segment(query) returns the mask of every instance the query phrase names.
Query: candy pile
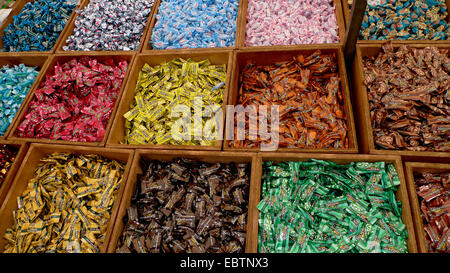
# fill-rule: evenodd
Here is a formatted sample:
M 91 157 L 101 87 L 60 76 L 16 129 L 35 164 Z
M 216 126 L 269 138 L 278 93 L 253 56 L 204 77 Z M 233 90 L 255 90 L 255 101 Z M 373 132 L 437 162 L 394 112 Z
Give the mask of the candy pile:
M 87 6 L 82 10 L 76 18 L 75 25 L 74 34 L 67 39 L 67 45 L 62 48 L 67 51 L 76 50 L 86 51 L 107 50 L 127 51 L 139 49 L 140 41 L 142 36 L 153 5 L 154 0 L 111 0 L 107 1 L 101 0 L 91 0 Z
M 338 26 L 333 1 L 327 0 L 249 0 L 248 4 L 246 30 L 246 37 L 245 46 L 291 45 L 306 44 L 329 43 L 339 43 Z
M 407 252 L 407 232 L 401 218 L 401 203 L 396 200 L 395 193 L 400 181 L 394 166 L 383 162 L 357 162 L 346 165 L 338 165 L 330 161 L 312 160 L 308 162 L 285 162 L 279 163 L 263 162 L 262 193 L 261 200 L 257 207 L 260 213 L 259 224 L 259 244 L 258 248 L 260 253 L 297 253 L 390 252 Z
M 427 172 L 414 174 L 417 193 L 419 196 L 420 205 L 428 249 L 428 252 L 439 252 L 450 253 L 450 200 L 449 196 L 450 190 L 450 173 L 449 171 L 441 173 L 433 173 Z
M 103 243 L 111 211 L 116 198 L 116 193 L 121 184 L 124 171 L 123 164 L 113 160 L 106 159 L 97 155 L 77 155 L 62 153 L 55 153 L 42 159 L 35 172 L 35 177 L 29 181 L 27 188 L 17 200 L 19 208 L 14 212 L 14 223 L 6 232 L 5 236 L 6 244 L 5 253 L 81 252 L 86 253 L 98 253 Z
M 0 145 L 0 188 L 5 180 L 12 165 L 15 159 L 16 153 L 17 155 L 17 150 L 14 146 L 6 145 Z
M 23 64 L 22 64 L 11 67 L 7 65 L 2 67 L 0 70 L 0 135 L 4 135 L 19 109 L 23 101 L 27 95 L 37 76 L 39 71 L 34 67 L 29 67 Z
M 435 47 L 427 47 L 423 49 L 417 49 L 406 46 L 402 46 L 395 50 L 389 42 L 383 46 L 382 52 L 377 57 L 367 57 L 363 59 L 365 77 L 364 82 L 368 89 L 368 95 L 370 106 L 371 123 L 376 147 L 391 150 L 434 151 L 450 151 L 450 133 L 449 129 L 450 123 L 449 111 L 450 103 L 449 95 L 450 75 L 449 65 L 450 61 L 448 50 L 441 50 Z
M 125 142 L 129 144 L 164 144 L 187 145 L 215 145 L 219 129 L 213 117 L 217 111 L 221 110 L 224 95 L 226 80 L 226 65 L 212 65 L 208 59 L 198 62 L 179 58 L 154 67 L 145 64 L 140 72 L 135 92 L 135 98 L 128 112 L 124 116 L 126 120 L 125 127 L 127 128 Z M 177 106 L 185 108 L 180 108 L 179 118 L 173 117 Z M 207 110 L 212 113 L 211 117 L 206 116 Z
M 82 57 L 73 59 L 61 65 L 57 64 L 53 75 L 47 75 L 47 78 L 36 92 L 28 107 L 26 114 L 15 132 L 16 136 L 27 138 L 46 138 L 60 140 L 87 142 L 100 142 L 103 138 L 123 81 L 128 65 L 127 61 L 116 62 L 111 59 L 103 62 L 89 57 Z
M 63 0 L 36 0 L 27 3 L 20 13 L 14 16 L 14 21 L 4 31 L 2 38 L 5 50 L 10 52 L 31 51 L 51 51 L 71 15 L 72 11 L 76 5 L 68 4 Z
M 450 27 L 446 20 L 448 12 L 445 0 L 381 0 L 374 3 L 369 2 L 366 11 L 360 34 L 360 39 L 369 40 L 445 40 L 450 39 Z
M 272 65 L 256 66 L 248 64 L 243 71 L 240 77 L 240 87 L 238 95 L 238 104 L 248 108 L 253 107 L 255 114 L 258 108 L 265 106 L 279 105 L 279 129 L 268 124 L 269 132 L 275 133 L 278 129 L 279 137 L 279 147 L 320 149 L 321 148 L 348 148 L 348 130 L 343 106 L 344 101 L 340 83 L 340 79 L 336 57 L 334 53 L 324 54 L 318 50 L 311 54 L 299 54 L 290 61 L 281 62 Z M 264 137 L 260 130 L 259 137 L 252 140 L 247 137 L 243 141 L 238 133 L 238 128 L 245 128 L 247 132 L 253 133 L 249 125 L 250 118 L 246 118 L 244 125 L 237 121 L 234 132 L 235 138 L 228 143 L 233 147 L 242 148 L 259 147 L 262 143 L 269 144 L 271 140 Z M 271 108 L 267 108 L 267 122 L 272 119 Z
M 124 220 L 125 227 L 116 251 L 122 253 L 133 252 L 144 253 L 148 252 L 181 253 L 240 253 L 244 252 L 246 237 L 246 226 L 247 218 L 250 168 L 248 164 L 224 163 L 213 164 L 194 161 L 187 159 L 176 159 L 171 162 L 149 161 L 144 163 L 145 176 L 139 178 L 137 183 L 136 192 L 131 201 L 131 205 L 127 210 L 127 216 Z
M 162 0 L 161 4 L 159 8 L 159 12 L 156 16 L 157 21 L 152 32 L 151 43 L 152 47 L 156 49 L 200 48 L 223 47 L 231 47 L 235 45 L 236 27 L 239 4 L 239 0 Z

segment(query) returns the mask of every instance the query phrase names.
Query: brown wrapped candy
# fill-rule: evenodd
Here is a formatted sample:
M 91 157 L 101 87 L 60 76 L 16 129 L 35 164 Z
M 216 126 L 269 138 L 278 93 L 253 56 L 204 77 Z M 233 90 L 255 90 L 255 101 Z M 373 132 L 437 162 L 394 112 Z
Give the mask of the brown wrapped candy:
M 420 204 L 423 224 L 425 232 L 425 236 L 428 248 L 428 252 L 437 252 L 450 253 L 450 200 L 449 196 L 450 188 L 450 173 L 448 170 L 447 172 L 436 174 L 426 172 L 422 173 L 415 173 L 414 177 L 416 186 L 416 191 L 418 195 Z
M 370 107 L 371 123 L 376 147 L 389 150 L 431 151 L 442 152 L 450 152 L 450 61 L 448 50 L 442 50 L 435 47 L 427 47 L 420 49 L 407 46 L 402 46 L 395 50 L 389 42 L 383 45 L 383 51 L 377 57 L 364 57 L 364 83 L 367 87 Z
M 132 198 L 131 205 L 127 210 L 127 215 L 124 219 L 125 226 L 115 252 L 126 253 L 132 252 L 137 253 L 217 253 L 226 252 L 241 253 L 245 250 L 246 224 L 248 205 L 250 168 L 248 164 L 226 163 L 208 163 L 193 161 L 189 159 L 179 158 L 171 162 L 151 161 L 142 161 L 141 165 L 145 171 L 143 175 L 138 178 L 135 194 Z

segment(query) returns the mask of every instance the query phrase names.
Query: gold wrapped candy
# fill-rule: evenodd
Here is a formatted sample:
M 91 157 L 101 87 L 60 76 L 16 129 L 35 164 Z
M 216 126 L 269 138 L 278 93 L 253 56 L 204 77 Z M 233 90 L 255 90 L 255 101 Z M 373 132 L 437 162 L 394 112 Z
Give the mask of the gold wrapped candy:
M 226 65 L 212 65 L 208 59 L 198 62 L 179 58 L 154 67 L 145 64 L 140 72 L 135 92 L 135 98 L 128 112 L 124 114 L 125 119 L 126 135 L 124 142 L 128 144 L 145 144 L 198 145 L 215 145 L 219 129 L 214 119 L 214 114 L 222 108 L 226 78 Z M 172 117 L 172 111 L 182 104 L 189 113 L 188 118 L 181 114 L 177 117 Z M 213 115 L 199 117 L 194 114 L 201 113 L 211 111 Z M 172 130 L 173 126 L 181 130 Z
M 13 226 L 7 229 L 5 236 L 6 242 L 5 253 L 79 252 L 86 253 L 98 253 L 103 242 L 112 207 L 116 198 L 116 194 L 121 182 L 125 166 L 117 161 L 106 159 L 98 155 L 75 155 L 67 153 L 55 153 L 42 159 L 35 172 L 35 177 L 28 182 L 27 189 L 17 199 L 18 209 L 13 212 L 14 222 Z

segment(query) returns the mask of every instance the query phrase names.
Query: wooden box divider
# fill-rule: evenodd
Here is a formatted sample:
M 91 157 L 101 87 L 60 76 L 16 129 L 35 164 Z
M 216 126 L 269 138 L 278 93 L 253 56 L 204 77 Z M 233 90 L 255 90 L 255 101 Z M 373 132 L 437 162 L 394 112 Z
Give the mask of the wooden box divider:
M 131 51 L 92 51 L 95 52 L 106 52 L 110 54 L 115 54 L 119 55 L 123 53 L 123 52 L 138 53 L 141 51 L 149 29 L 153 16 L 153 15 L 157 8 L 157 3 L 161 0 L 155 0 L 150 13 L 147 20 L 146 25 L 143 31 L 142 36 L 140 40 L 139 48 L 137 50 Z M 88 51 L 67 51 L 63 50 L 63 46 L 67 46 L 67 39 L 74 34 L 75 24 L 78 14 L 77 14 L 68 26 L 67 30 L 61 40 L 56 49 L 56 53 L 61 54 L 72 54 L 75 52 L 90 52 Z M 90 2 L 90 0 L 83 0 L 84 2 L 77 8 L 82 11 Z
M 44 143 L 63 144 L 93 146 L 105 146 L 115 116 L 127 82 L 127 80 L 134 63 L 135 55 L 131 52 L 123 52 L 120 54 L 111 54 L 107 52 L 75 52 L 69 55 L 67 54 L 56 54 L 51 57 L 45 70 L 43 75 L 39 80 L 39 81 L 30 92 L 31 93 L 26 105 L 16 120 L 7 139 L 8 140 L 20 143 L 25 142 L 37 142 Z M 100 142 L 80 142 L 48 139 L 32 138 L 23 138 L 16 136 L 15 132 L 22 121 L 28 109 L 28 105 L 34 97 L 35 91 L 40 87 L 41 87 L 46 78 L 46 75 L 50 75 L 54 72 L 56 64 L 61 64 L 75 58 L 81 58 L 85 56 L 93 58 L 101 61 L 105 61 L 111 59 L 118 61 L 126 60 L 128 63 L 127 71 L 122 83 L 120 90 L 109 121 L 108 122 L 103 140 Z
M 134 155 L 134 151 L 121 149 L 110 149 L 95 147 L 60 145 L 38 144 L 31 144 L 31 145 L 19 169 L 11 187 L 0 210 L 0 252 L 4 251 L 6 242 L 4 238 L 5 231 L 13 224 L 13 211 L 17 209 L 17 197 L 21 195 L 26 188 L 29 180 L 34 177 L 34 172 L 40 161 L 40 159 L 55 152 L 66 152 L 79 155 L 84 154 L 97 154 L 109 159 L 115 160 L 126 163 L 123 179 L 116 195 L 116 200 L 111 211 L 110 218 L 108 223 L 104 242 L 100 248 L 100 252 L 106 252 L 107 247 L 118 211 L 121 197 L 124 191 Z
M 263 174 L 262 163 L 266 161 L 280 162 L 291 161 L 307 161 L 312 158 L 314 159 L 327 160 L 339 164 L 347 164 L 351 162 L 374 162 L 383 161 L 387 163 L 393 163 L 395 166 L 401 183 L 397 191 L 396 198 L 402 202 L 402 220 L 406 227 L 408 234 L 407 245 L 409 253 L 417 253 L 417 247 L 412 216 L 411 213 L 408 195 L 406 187 L 401 158 L 398 156 L 387 155 L 383 156 L 375 155 L 362 155 L 340 154 L 310 154 L 280 153 L 259 153 L 257 158 L 259 167 L 257 170 L 256 179 L 251 190 L 253 198 L 249 208 L 253 211 L 253 217 L 249 226 L 253 229 L 249 230 L 252 237 L 249 241 L 251 242 L 250 248 L 249 252 L 254 253 L 258 252 L 258 234 L 259 226 L 258 222 L 259 214 L 257 208 L 257 206 L 261 199 L 262 175 Z
M 267 46 L 245 46 L 246 34 L 247 15 L 248 7 L 248 0 L 243 0 L 242 7 L 240 13 L 240 17 L 239 24 L 237 28 L 238 35 L 237 36 L 239 39 L 236 45 L 239 49 L 245 49 L 249 48 L 262 49 L 268 48 L 269 49 L 292 49 L 299 48 L 299 46 L 303 46 L 306 44 L 294 45 L 289 45 Z M 335 9 L 336 19 L 338 27 L 338 34 L 340 41 L 339 43 L 321 44 L 317 45 L 342 45 L 345 43 L 346 27 L 343 13 L 341 0 L 333 0 Z
M 5 145 L 12 146 L 18 149 L 16 154 L 15 159 L 11 166 L 5 179 L 1 184 L 0 182 L 0 209 L 2 205 L 14 179 L 18 170 L 21 165 L 25 155 L 27 153 L 29 145 L 28 143 L 21 144 L 17 144 L 9 141 L 1 140 L 0 145 Z
M 219 162 L 226 163 L 232 162 L 243 163 L 247 163 L 251 164 L 249 200 L 249 205 L 254 202 L 253 189 L 255 184 L 260 184 L 256 181 L 257 177 L 257 168 L 258 170 L 256 153 L 246 153 L 191 151 L 156 150 L 144 150 L 140 149 L 136 151 L 128 180 L 122 197 L 120 206 L 112 233 L 111 239 L 108 246 L 107 252 L 111 254 L 115 252 L 124 227 L 123 219 L 127 213 L 127 208 L 130 206 L 131 198 L 135 191 L 138 175 L 143 173 L 140 164 L 141 158 L 164 161 L 169 161 L 181 157 L 211 163 L 215 163 Z M 245 252 L 250 252 L 250 246 L 254 244 L 250 241 L 255 239 L 253 235 L 249 231 L 253 230 L 250 225 L 255 211 L 250 210 L 249 206 L 247 218 L 247 228 Z
M 432 172 L 435 173 L 450 172 L 450 164 L 433 163 L 413 162 L 405 162 L 406 185 L 408 189 L 409 196 L 413 219 L 418 249 L 420 253 L 428 253 L 428 249 L 426 241 L 426 237 L 420 209 L 419 199 L 417 195 L 414 177 L 414 173 Z
M 352 82 L 353 88 L 353 94 L 356 104 L 355 110 L 356 120 L 358 124 L 359 142 L 360 152 L 365 153 L 384 155 L 398 155 L 402 156 L 403 160 L 412 161 L 439 162 L 445 162 L 450 163 L 450 152 L 418 151 L 396 150 L 386 150 L 375 147 L 374 137 L 373 135 L 370 114 L 369 101 L 368 99 L 367 88 L 364 84 L 363 58 L 366 57 L 377 56 L 382 50 L 383 43 L 379 43 L 377 44 L 361 44 L 357 45 L 356 56 L 353 63 L 353 78 Z M 410 44 L 411 47 L 418 48 L 423 48 L 429 46 L 436 46 L 441 49 L 450 49 L 450 44 L 445 45 L 415 44 Z M 393 44 L 393 48 L 398 48 L 404 44 Z
M 79 0 L 78 4 L 73 10 L 71 14 L 59 36 L 52 49 L 48 51 L 35 51 L 13 52 L 0 52 L 0 55 L 10 55 L 14 56 L 26 53 L 30 53 L 36 55 L 46 55 L 50 53 L 54 53 L 59 45 L 62 41 L 65 34 L 69 26 L 74 19 L 76 15 L 75 10 L 87 0 Z M 13 9 L 0 27 L 0 48 L 4 48 L 2 37 L 6 28 L 14 21 L 14 16 L 19 14 L 28 2 L 32 2 L 35 0 L 17 0 L 13 7 Z
M 159 13 L 159 8 L 163 0 L 155 0 L 155 5 L 154 3 L 155 8 L 154 12 L 152 16 L 150 25 L 147 31 L 146 37 L 141 48 L 141 53 L 159 52 L 163 52 L 166 54 L 174 54 L 177 52 L 185 50 L 202 50 L 206 49 L 214 51 L 232 50 L 237 48 L 238 36 L 238 29 L 240 22 L 240 14 L 241 10 L 244 0 L 240 0 L 238 13 L 236 19 L 237 21 L 236 26 L 235 47 L 226 47 L 204 48 L 194 48 L 172 49 L 154 49 L 150 43 L 153 30 L 157 21 L 156 17 Z
M 349 146 L 347 149 L 312 149 L 290 148 L 278 148 L 277 151 L 284 152 L 326 153 L 358 153 L 358 144 L 356 136 L 356 132 L 349 87 L 344 57 L 340 45 L 327 45 L 305 45 L 297 48 L 285 49 L 266 48 L 262 49 L 249 49 L 235 51 L 233 64 L 234 68 L 230 84 L 230 90 L 228 100 L 228 105 L 237 105 L 238 100 L 239 80 L 241 72 L 245 66 L 249 63 L 257 65 L 262 65 L 273 64 L 277 62 L 292 60 L 293 57 L 301 53 L 312 53 L 316 50 L 320 49 L 324 53 L 335 53 L 338 62 L 341 88 L 344 99 L 344 112 L 347 119 Z M 224 135 L 224 150 L 231 151 L 248 151 L 259 152 L 261 148 L 231 148 L 226 138 L 226 132 L 230 130 L 234 131 L 230 124 L 226 124 L 226 129 Z
M 434 44 L 437 46 L 441 44 L 446 44 L 450 43 L 450 40 L 436 40 L 438 41 L 430 40 L 390 40 L 394 43 L 403 44 L 408 44 L 421 43 L 419 44 L 427 43 Z M 342 0 L 342 6 L 343 12 L 345 19 L 345 24 L 348 29 L 350 22 L 351 10 L 348 4 L 347 0 Z M 373 44 L 384 43 L 388 41 L 388 40 L 358 40 L 357 43 L 360 44 Z M 446 0 L 446 4 L 448 13 L 447 16 L 446 20 L 450 25 L 450 0 Z
M 213 150 L 222 150 L 222 140 L 217 140 L 215 146 L 185 145 L 163 145 L 145 144 L 141 145 L 121 144 L 125 139 L 125 119 L 123 115 L 130 110 L 130 105 L 133 101 L 135 96 L 135 89 L 139 74 L 143 67 L 146 63 L 151 66 L 155 66 L 171 60 L 177 58 L 191 59 L 195 61 L 200 61 L 208 58 L 212 64 L 227 64 L 227 78 L 223 97 L 224 99 L 222 108 L 223 112 L 223 125 L 225 121 L 225 117 L 226 103 L 228 99 L 229 82 L 231 77 L 232 69 L 232 63 L 233 59 L 231 50 L 222 50 L 222 51 L 206 49 L 190 50 L 186 49 L 175 52 L 155 51 L 147 53 L 138 54 L 135 60 L 135 64 L 129 78 L 114 121 L 107 143 L 107 147 L 122 148 L 141 148 L 162 149 Z
M 32 96 L 32 93 L 40 81 L 44 74 L 49 62 L 50 58 L 50 54 L 38 54 L 38 55 L 31 53 L 23 53 L 16 55 L 4 55 L 0 54 L 0 68 L 7 65 L 12 66 L 22 64 L 32 67 L 36 67 L 40 70 L 29 90 L 21 105 L 15 115 L 15 116 L 5 132 L 4 136 L 0 136 L 0 140 L 6 140 L 10 133 L 16 121 Z

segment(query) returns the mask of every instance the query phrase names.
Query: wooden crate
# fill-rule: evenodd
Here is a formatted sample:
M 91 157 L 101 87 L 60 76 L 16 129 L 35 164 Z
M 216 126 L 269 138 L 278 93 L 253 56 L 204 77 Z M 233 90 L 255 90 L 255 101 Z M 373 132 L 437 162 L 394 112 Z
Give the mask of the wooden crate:
M 421 211 L 418 197 L 416 192 L 416 188 L 414 178 L 414 173 L 432 172 L 435 173 L 450 172 L 450 164 L 431 163 L 413 162 L 405 162 L 405 166 L 406 184 L 408 189 L 414 224 L 415 231 L 419 252 L 424 253 L 428 253 L 428 249 L 426 241 L 426 237 L 423 223 L 421 215 Z
M 253 210 L 251 221 L 248 225 L 252 228 L 249 232 L 252 238 L 248 241 L 251 242 L 250 248 L 250 252 L 255 253 L 258 251 L 258 235 L 259 225 L 258 221 L 259 215 L 257 208 L 257 206 L 261 198 L 262 176 L 263 172 L 262 167 L 262 163 L 266 161 L 280 162 L 291 161 L 307 161 L 312 158 L 316 159 L 332 161 L 338 164 L 347 164 L 351 162 L 374 162 L 383 161 L 387 163 L 393 163 L 395 166 L 401 183 L 397 191 L 396 198 L 402 202 L 402 220 L 406 227 L 408 234 L 407 244 L 409 253 L 417 253 L 417 247 L 410 207 L 408 195 L 405 182 L 401 158 L 397 156 L 392 156 L 388 155 L 384 156 L 366 155 L 322 154 L 305 154 L 283 153 L 259 153 L 257 158 L 258 162 L 257 176 L 256 183 L 253 184 L 251 195 L 254 196 L 250 205 L 249 210 Z
M 240 85 L 239 80 L 241 72 L 249 62 L 256 65 L 266 65 L 289 60 L 301 53 L 312 53 L 319 48 L 324 53 L 335 53 L 338 62 L 341 87 L 344 100 L 344 112 L 347 119 L 349 146 L 347 149 L 312 149 L 290 148 L 278 148 L 277 151 L 286 152 L 303 152 L 326 153 L 358 153 L 358 147 L 355 126 L 349 89 L 347 79 L 347 73 L 343 54 L 340 45 L 305 45 L 300 48 L 294 49 L 277 49 L 273 48 L 257 49 L 248 49 L 236 51 L 234 55 L 234 67 L 230 85 L 230 90 L 228 100 L 228 105 L 237 105 L 238 99 L 238 92 Z M 226 128 L 224 140 L 224 150 L 231 151 L 260 151 L 260 148 L 231 148 L 226 138 L 226 132 L 229 130 L 235 131 L 230 124 L 226 124 Z
M 211 163 L 215 163 L 219 162 L 226 163 L 234 162 L 239 163 L 247 163 L 251 164 L 249 200 L 249 204 L 254 203 L 253 189 L 255 185 L 260 183 L 256 181 L 257 167 L 257 158 L 255 153 L 241 153 L 219 152 L 191 151 L 180 151 L 160 150 L 156 151 L 146 150 L 137 150 L 135 154 L 129 177 L 126 184 L 126 188 L 123 192 L 123 196 L 121 199 L 121 203 L 107 251 L 109 253 L 115 253 L 120 237 L 122 234 L 124 226 L 123 219 L 127 214 L 127 209 L 130 205 L 132 196 L 135 192 L 138 175 L 144 173 L 139 163 L 141 158 L 164 161 L 169 161 L 181 157 Z M 250 220 L 258 216 L 254 216 L 255 211 L 249 208 L 247 218 L 247 230 L 245 251 L 246 253 L 251 252 L 250 247 L 253 243 L 249 241 L 255 236 L 249 231 L 253 230 L 250 225 Z
M 16 144 L 8 141 L 2 140 L 1 142 L 0 140 L 0 145 L 5 145 L 12 146 L 18 149 L 15 159 L 9 170 L 7 175 L 4 181 L 0 185 L 0 207 L 1 207 L 8 191 L 9 190 L 18 170 L 22 163 L 24 157 L 27 152 L 29 145 L 28 143 L 22 144 Z
M 48 66 L 46 67 L 44 75 L 49 75 L 53 74 L 55 70 L 55 65 L 59 63 L 60 64 L 69 61 L 74 58 L 80 58 L 86 56 L 102 61 L 113 59 L 115 62 L 124 60 L 128 61 L 128 68 L 124 79 L 116 102 L 105 132 L 105 136 L 101 142 L 82 142 L 34 138 L 23 138 L 16 136 L 15 131 L 16 133 L 17 128 L 23 120 L 29 105 L 33 98 L 36 90 L 37 89 L 42 86 L 46 78 L 45 76 L 41 77 L 38 84 L 34 86 L 34 88 L 30 93 L 32 94 L 22 112 L 21 112 L 12 128 L 10 133 L 7 139 L 13 141 L 21 143 L 22 142 L 35 142 L 61 144 L 79 145 L 94 146 L 105 146 L 107 138 L 120 102 L 125 86 L 133 64 L 135 55 L 131 52 L 123 52 L 119 55 L 115 55 L 104 52 L 77 52 L 70 55 L 66 54 L 54 54 L 48 62 Z
M 11 24 L 14 20 L 13 16 L 17 15 L 21 12 L 25 5 L 29 2 L 33 2 L 35 0 L 17 0 L 12 10 L 8 16 L 0 27 L 0 48 L 4 48 L 2 37 L 6 28 Z M 65 26 L 52 49 L 53 50 L 47 51 L 27 51 L 27 53 L 31 53 L 35 55 L 54 53 L 59 44 L 61 43 L 64 35 L 68 29 L 68 27 L 74 19 L 76 15 L 75 11 L 85 0 L 79 0 L 78 5 L 73 9 L 72 13 Z M 15 55 L 24 53 L 26 52 L 0 52 L 0 55 Z
M 269 46 L 245 46 L 246 34 L 247 15 L 248 7 L 248 0 L 243 0 L 242 7 L 240 13 L 240 17 L 239 24 L 237 28 L 238 35 L 237 35 L 239 39 L 236 46 L 240 49 L 250 48 L 261 49 L 265 48 L 284 49 L 290 49 L 297 48 L 303 45 L 291 45 Z M 333 43 L 327 45 L 334 45 L 338 44 L 343 45 L 345 41 L 345 23 L 341 5 L 342 5 L 341 0 L 333 0 L 335 8 L 335 11 L 338 28 L 338 33 L 340 41 L 339 43 Z
M 23 192 L 27 187 L 28 181 L 34 177 L 35 170 L 39 163 L 40 159 L 55 152 L 66 152 L 79 155 L 86 154 L 97 154 L 109 159 L 116 160 L 120 162 L 126 163 L 126 165 L 121 185 L 116 195 L 116 200 L 110 213 L 111 217 L 108 223 L 104 242 L 100 248 L 100 252 L 105 252 L 109 241 L 119 207 L 121 197 L 125 189 L 126 181 L 128 177 L 135 151 L 115 149 L 109 149 L 93 147 L 59 145 L 37 144 L 31 144 L 31 145 L 20 167 L 12 185 L 0 210 L 0 252 L 4 251 L 6 242 L 4 238 L 5 232 L 14 222 L 13 217 L 13 212 L 18 208 L 16 200 Z
M 120 103 L 117 114 L 108 139 L 107 146 L 117 148 L 141 148 L 164 149 L 176 149 L 199 150 L 222 150 L 222 140 L 217 140 L 215 146 L 185 145 L 162 145 L 146 144 L 142 145 L 120 144 L 125 138 L 125 119 L 123 115 L 130 110 L 130 105 L 133 101 L 135 96 L 135 89 L 139 74 L 143 67 L 146 63 L 151 66 L 155 66 L 165 62 L 170 61 L 176 58 L 192 59 L 194 61 L 199 61 L 209 59 L 212 64 L 227 64 L 227 77 L 223 99 L 224 97 L 222 109 L 224 114 L 225 112 L 225 106 L 228 99 L 229 81 L 232 71 L 232 51 L 228 50 L 221 51 L 208 49 L 188 50 L 187 49 L 169 53 L 162 51 L 152 51 L 152 53 L 145 53 L 137 55 L 133 69 L 127 82 L 126 88 Z M 223 124 L 225 120 L 225 114 L 223 116 Z
M 50 58 L 50 54 L 38 54 L 38 55 L 31 53 L 23 53 L 15 55 L 0 55 L 0 68 L 7 65 L 12 66 L 22 64 L 33 67 L 37 67 L 39 71 L 38 75 L 36 77 L 34 82 L 31 86 L 29 91 L 27 95 L 24 99 L 14 118 L 3 136 L 0 136 L 0 140 L 5 140 L 9 135 L 14 124 L 27 103 L 31 97 L 32 92 L 44 74 L 44 72 L 48 65 L 48 61 Z
M 450 40 L 440 40 L 436 41 L 428 40 L 389 40 L 394 43 L 402 44 L 421 43 L 441 44 L 449 44 Z M 348 29 L 350 23 L 351 17 L 351 10 L 348 5 L 347 0 L 343 0 L 342 4 L 343 12 L 345 16 L 345 24 Z M 374 44 L 387 42 L 388 40 L 358 40 L 357 43 L 360 44 Z M 448 13 L 446 21 L 450 24 L 450 0 L 446 0 L 446 2 Z
M 156 17 L 159 13 L 159 9 L 160 5 L 163 0 L 155 0 L 155 7 L 154 12 L 152 16 L 149 28 L 148 28 L 145 40 L 144 40 L 141 52 L 144 53 L 150 53 L 149 51 L 155 52 L 160 52 L 160 51 L 164 52 L 168 54 L 174 54 L 181 50 L 200 50 L 205 49 L 222 51 L 223 50 L 231 50 L 237 48 L 238 36 L 238 27 L 240 23 L 240 14 L 242 5 L 244 0 L 240 0 L 238 13 L 237 18 L 236 28 L 235 47 L 228 47 L 206 48 L 194 48 L 172 49 L 166 49 L 162 50 L 158 49 L 154 49 L 150 43 L 153 30 L 157 21 Z
M 353 65 L 353 95 L 355 99 L 357 107 L 355 109 L 356 118 L 359 129 L 359 145 L 362 153 L 366 153 L 382 155 L 398 155 L 402 156 L 403 160 L 413 161 L 450 162 L 450 152 L 438 152 L 428 151 L 420 152 L 416 151 L 394 150 L 386 150 L 375 147 L 374 137 L 371 124 L 369 103 L 367 89 L 364 83 L 363 57 L 377 56 L 382 50 L 382 43 L 377 44 L 361 44 L 357 46 L 356 56 Z M 409 46 L 417 48 L 423 48 L 431 45 L 428 44 L 413 44 Z M 446 45 L 439 45 L 439 49 L 450 49 L 450 44 Z M 397 48 L 401 46 L 401 44 L 394 44 L 393 47 Z
M 67 51 L 63 50 L 63 46 L 67 46 L 67 39 L 74 34 L 75 24 L 78 15 L 78 13 L 72 21 L 71 22 L 69 26 L 68 24 L 67 30 L 61 40 L 56 49 L 56 53 L 65 54 L 70 54 L 78 51 Z M 144 41 L 147 35 L 150 24 L 152 20 L 154 12 L 155 12 L 157 7 L 157 2 L 160 0 L 155 0 L 152 8 L 146 23 L 142 36 L 140 40 L 140 44 L 138 49 L 134 51 L 125 51 L 126 52 L 138 53 L 141 51 L 144 44 Z M 90 0 L 84 0 L 84 1 L 79 7 L 80 10 L 83 10 L 90 2 Z M 120 55 L 123 51 L 105 51 L 111 54 L 116 54 Z M 95 51 L 93 52 L 97 52 L 99 51 Z

